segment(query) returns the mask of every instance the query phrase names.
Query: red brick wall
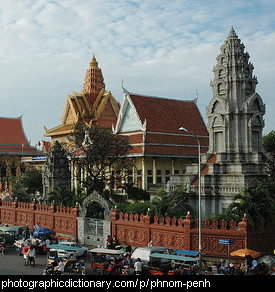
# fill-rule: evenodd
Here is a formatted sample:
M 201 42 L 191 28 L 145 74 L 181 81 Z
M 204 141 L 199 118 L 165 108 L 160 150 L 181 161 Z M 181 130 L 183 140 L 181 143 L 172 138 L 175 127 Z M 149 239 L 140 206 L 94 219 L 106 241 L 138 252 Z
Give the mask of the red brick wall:
M 111 214 L 112 222 L 112 236 L 116 235 L 118 240 L 122 244 L 129 244 L 133 246 L 147 246 L 151 239 L 155 246 L 165 246 L 174 249 L 182 249 L 198 251 L 198 221 L 192 220 L 190 215 L 187 215 L 185 219 L 181 218 L 179 219 L 166 217 L 166 218 L 151 217 L 147 215 L 120 213 L 115 209 Z M 234 244 L 230 245 L 230 252 L 244 248 L 252 248 L 257 246 L 259 251 L 263 253 L 272 253 L 272 244 L 266 242 L 264 248 L 261 244 L 255 245 L 255 238 L 259 242 L 264 236 L 255 235 L 251 236 L 248 230 L 247 218 L 243 218 L 243 221 L 237 224 L 233 221 L 229 222 L 223 221 L 219 222 L 214 219 L 210 224 L 209 220 L 203 220 L 202 237 L 202 251 L 205 256 L 228 257 L 228 245 L 219 244 L 219 239 L 230 239 L 236 240 Z M 270 239 L 274 238 L 275 235 L 274 228 Z
M 0 222 L 19 226 L 25 226 L 27 223 L 30 228 L 33 228 L 38 221 L 41 227 L 46 227 L 57 233 L 61 233 L 70 235 L 77 238 L 77 222 L 76 218 L 78 214 L 79 209 L 77 204 L 74 208 L 64 207 L 59 207 L 54 204 L 50 206 L 37 204 L 35 202 L 31 203 L 26 203 L 14 201 L 13 202 L 3 201 L 0 200 Z

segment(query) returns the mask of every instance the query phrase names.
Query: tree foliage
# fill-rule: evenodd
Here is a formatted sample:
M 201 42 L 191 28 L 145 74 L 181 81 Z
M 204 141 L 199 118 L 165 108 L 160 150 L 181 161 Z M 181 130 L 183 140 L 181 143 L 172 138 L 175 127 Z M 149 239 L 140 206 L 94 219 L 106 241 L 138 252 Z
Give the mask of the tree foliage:
M 263 146 L 266 152 L 270 153 L 274 155 L 275 153 L 275 132 L 273 129 L 269 134 L 265 135 L 264 134 L 263 141 Z
M 73 207 L 75 204 L 75 196 L 73 192 L 69 189 L 66 187 L 55 187 L 53 191 L 48 193 L 47 202 L 48 204 L 52 203 L 54 201 L 56 205 L 61 206 Z
M 232 203 L 231 203 L 223 214 L 218 214 L 209 219 L 216 219 L 220 220 L 224 219 L 228 222 L 232 220 L 236 222 L 240 222 L 246 213 L 248 221 L 250 227 L 258 230 L 262 230 L 268 226 L 275 224 L 275 184 L 268 182 L 256 182 L 250 186 L 243 189 L 239 194 L 235 196 Z
M 130 204 L 125 202 L 118 204 L 118 211 L 121 212 L 134 213 L 143 214 L 147 214 L 149 207 L 150 209 L 149 214 L 153 216 L 164 217 L 174 217 L 178 218 L 186 216 L 189 210 L 194 219 L 195 212 L 188 202 L 188 198 L 185 187 L 181 187 L 171 194 L 169 194 L 163 189 L 158 190 L 156 197 L 150 202 L 138 202 Z
M 31 201 L 33 196 L 37 191 L 41 193 L 42 193 L 43 189 L 42 182 L 42 175 L 40 171 L 35 168 L 30 168 L 20 177 L 12 177 L 13 196 L 14 199 L 15 197 L 20 201 L 25 202 L 29 202 Z
M 97 126 L 96 125 L 91 127 L 84 123 L 79 123 L 75 128 L 74 134 L 70 135 L 69 138 L 75 145 L 76 150 L 70 153 L 69 154 L 74 161 L 78 161 L 84 168 L 86 174 L 84 180 L 81 182 L 86 189 L 88 194 L 97 191 L 102 194 L 106 185 L 113 177 L 113 175 L 119 173 L 120 177 L 125 173 L 127 173 L 127 169 L 131 169 L 133 165 L 131 160 L 126 156 L 131 148 L 129 144 L 126 136 L 115 135 L 108 129 Z

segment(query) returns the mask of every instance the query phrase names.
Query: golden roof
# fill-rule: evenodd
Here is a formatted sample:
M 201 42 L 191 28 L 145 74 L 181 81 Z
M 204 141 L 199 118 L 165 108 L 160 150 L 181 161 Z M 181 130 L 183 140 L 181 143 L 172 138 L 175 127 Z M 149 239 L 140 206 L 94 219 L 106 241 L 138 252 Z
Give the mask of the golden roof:
M 95 123 L 105 110 L 106 106 L 109 102 L 113 111 L 115 116 L 117 117 L 119 112 L 119 104 L 112 95 L 110 91 L 106 92 L 102 72 L 98 67 L 98 63 L 93 55 L 92 61 L 90 62 L 90 66 L 87 70 L 85 78 L 85 82 L 83 86 L 83 92 L 82 90 L 78 93 L 73 91 L 71 95 L 68 95 L 65 106 L 62 119 L 62 124 L 49 130 L 45 127 L 46 134 L 45 132 L 44 136 L 48 137 L 61 136 L 66 136 L 73 131 L 74 125 L 81 121 L 85 122 L 90 126 Z

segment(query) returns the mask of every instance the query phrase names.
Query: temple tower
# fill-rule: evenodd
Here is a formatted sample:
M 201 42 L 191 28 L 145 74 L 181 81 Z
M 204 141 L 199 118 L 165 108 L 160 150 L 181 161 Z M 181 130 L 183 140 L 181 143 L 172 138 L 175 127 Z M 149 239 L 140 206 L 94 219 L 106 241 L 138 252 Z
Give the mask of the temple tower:
M 84 81 L 83 90 L 84 92 L 87 96 L 89 100 L 91 105 L 93 105 L 98 95 L 102 89 L 105 89 L 105 85 L 103 75 L 100 68 L 98 67 L 98 63 L 96 60 L 95 56 L 93 54 L 92 62 L 91 60 L 90 65 L 86 72 L 86 75 Z
M 256 91 L 257 79 L 253 74 L 254 65 L 248 61 L 250 57 L 247 52 L 243 52 L 245 47 L 234 31 L 232 27 L 227 38 L 224 42 L 220 49 L 220 53 L 217 57 L 217 65 L 213 68 L 214 78 L 210 83 L 213 92 L 213 96 L 206 110 L 208 121 L 207 127 L 209 134 L 209 145 L 208 152 L 201 155 L 201 184 L 202 206 L 202 216 L 210 216 L 216 213 L 220 213 L 225 210 L 232 200 L 245 186 L 250 185 L 252 181 L 267 178 L 266 174 L 265 165 L 263 161 L 262 132 L 264 125 L 263 117 L 265 113 L 265 106 L 260 96 Z M 196 210 L 198 206 L 198 164 L 192 164 L 187 167 L 185 175 L 185 181 L 190 187 L 190 199 Z
M 253 74 L 253 64 L 249 62 L 250 55 L 244 51 L 245 46 L 243 45 L 232 27 L 227 38 L 221 48 L 221 52 L 217 57 L 217 65 L 213 68 L 214 78 L 210 83 L 213 93 L 213 97 L 209 105 L 206 109 L 206 114 L 208 119 L 209 143 L 209 153 L 224 153 L 231 154 L 230 159 L 244 160 L 259 159 L 256 154 L 251 157 L 247 154 L 262 152 L 262 130 L 264 126 L 263 116 L 265 113 L 265 107 L 260 96 L 255 92 L 257 83 L 257 79 Z M 243 153 L 242 157 L 234 154 Z

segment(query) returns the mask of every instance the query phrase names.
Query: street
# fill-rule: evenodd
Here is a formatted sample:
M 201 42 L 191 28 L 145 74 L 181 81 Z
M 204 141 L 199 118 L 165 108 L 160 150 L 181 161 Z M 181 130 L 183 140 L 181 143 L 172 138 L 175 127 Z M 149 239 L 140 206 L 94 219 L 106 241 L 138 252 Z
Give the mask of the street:
M 37 254 L 35 260 L 36 263 L 34 268 L 28 266 L 24 266 L 23 261 L 23 256 L 16 255 L 16 251 L 14 247 L 7 247 L 5 255 L 0 254 L 0 275 L 42 275 L 44 269 L 45 269 L 47 261 L 47 254 L 43 255 Z M 85 259 L 85 264 L 87 271 L 87 275 L 95 275 L 91 269 L 90 256 L 89 258 L 89 254 Z M 64 275 L 77 275 L 69 269 L 66 272 L 65 270 Z

